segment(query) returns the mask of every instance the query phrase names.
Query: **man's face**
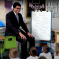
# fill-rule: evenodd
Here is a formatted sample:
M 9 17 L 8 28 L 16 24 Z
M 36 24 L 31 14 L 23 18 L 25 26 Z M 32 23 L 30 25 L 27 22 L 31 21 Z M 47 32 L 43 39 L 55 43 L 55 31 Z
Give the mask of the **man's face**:
M 20 12 L 21 8 L 21 6 L 16 6 L 16 8 L 13 8 L 16 13 L 18 14 Z

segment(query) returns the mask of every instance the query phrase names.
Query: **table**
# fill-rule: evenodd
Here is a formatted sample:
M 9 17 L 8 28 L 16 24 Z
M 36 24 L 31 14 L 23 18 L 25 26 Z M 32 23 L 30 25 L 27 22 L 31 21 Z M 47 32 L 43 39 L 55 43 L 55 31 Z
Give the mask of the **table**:
M 4 36 L 0 36 L 0 41 L 4 41 Z

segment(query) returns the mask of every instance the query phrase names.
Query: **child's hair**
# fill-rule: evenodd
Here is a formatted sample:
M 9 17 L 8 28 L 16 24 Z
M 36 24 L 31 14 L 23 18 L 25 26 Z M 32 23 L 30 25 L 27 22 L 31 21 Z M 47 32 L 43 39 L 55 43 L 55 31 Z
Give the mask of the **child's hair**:
M 46 53 L 48 53 L 50 49 L 46 44 L 45 46 L 41 47 L 43 48 L 43 52 Z
M 37 54 L 37 49 L 35 47 L 31 47 L 30 50 L 30 55 L 32 56 L 36 56 Z
M 9 52 L 11 58 L 16 58 L 18 55 L 18 50 L 15 48 L 11 48 Z
M 41 56 L 37 59 L 46 59 L 46 57 L 42 56 Z
M 59 49 L 56 49 L 56 55 L 58 55 L 59 51 Z

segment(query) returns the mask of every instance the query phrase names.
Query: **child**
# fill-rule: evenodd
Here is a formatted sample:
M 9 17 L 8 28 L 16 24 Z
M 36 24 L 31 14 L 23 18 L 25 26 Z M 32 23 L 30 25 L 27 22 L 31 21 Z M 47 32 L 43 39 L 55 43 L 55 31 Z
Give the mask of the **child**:
M 46 45 L 42 47 L 42 52 L 44 52 L 40 54 L 39 57 L 42 56 L 46 57 L 48 59 L 52 59 L 51 53 L 49 52 L 50 48 Z
M 18 55 L 18 50 L 15 48 L 11 48 L 9 52 L 9 55 L 10 59 L 21 59 L 17 57 Z
M 57 49 L 56 52 L 56 57 L 55 55 L 54 59 L 59 59 L 59 49 Z
M 29 54 L 31 55 L 26 59 L 38 59 L 37 53 L 37 49 L 35 47 L 31 47 L 30 50 Z
M 42 56 L 41 56 L 37 59 L 46 59 L 46 57 Z

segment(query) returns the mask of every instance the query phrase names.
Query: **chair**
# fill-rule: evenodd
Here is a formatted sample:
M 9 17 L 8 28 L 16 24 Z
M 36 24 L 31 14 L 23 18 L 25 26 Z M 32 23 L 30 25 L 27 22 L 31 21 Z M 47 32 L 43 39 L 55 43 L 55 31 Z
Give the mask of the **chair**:
M 4 47 L 1 47 L 0 49 L 1 57 L 2 59 L 2 54 L 6 48 L 7 49 L 16 48 L 17 49 L 16 41 L 16 37 L 14 36 L 5 36 L 4 41 Z
M 14 36 L 6 36 L 4 40 L 4 49 L 8 49 L 15 48 L 17 49 L 16 41 L 16 37 Z

